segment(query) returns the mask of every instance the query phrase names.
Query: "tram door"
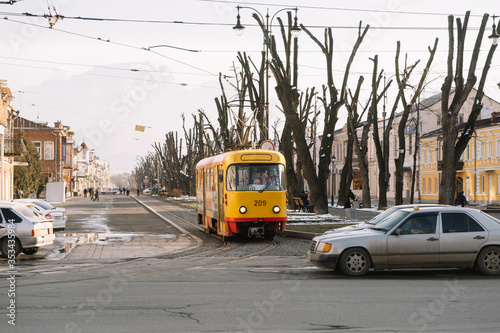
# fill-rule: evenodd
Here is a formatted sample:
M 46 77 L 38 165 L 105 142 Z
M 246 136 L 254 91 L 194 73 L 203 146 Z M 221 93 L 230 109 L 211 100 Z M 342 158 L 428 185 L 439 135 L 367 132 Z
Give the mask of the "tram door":
M 226 231 L 227 226 L 225 222 L 225 216 L 224 212 L 225 208 L 225 187 L 223 173 L 223 167 L 224 166 L 220 165 L 217 168 L 217 182 L 218 204 L 218 215 L 219 231 L 223 234 L 227 234 L 227 229 Z

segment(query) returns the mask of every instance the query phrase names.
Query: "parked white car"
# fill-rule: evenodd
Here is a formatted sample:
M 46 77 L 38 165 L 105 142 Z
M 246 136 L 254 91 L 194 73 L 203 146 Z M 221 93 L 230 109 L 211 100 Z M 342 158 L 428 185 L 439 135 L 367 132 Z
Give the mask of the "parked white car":
M 0 202 L 0 251 L 2 256 L 8 258 L 15 258 L 21 251 L 26 254 L 31 255 L 36 253 L 39 249 L 39 247 L 53 244 L 55 237 L 53 230 L 53 225 L 46 218 L 36 211 L 33 205 L 17 202 Z
M 40 210 L 47 219 L 52 220 L 54 230 L 64 230 L 66 225 L 67 217 L 65 213 L 65 208 L 55 207 L 46 201 L 39 199 L 17 199 L 12 201 L 15 202 L 30 203 Z

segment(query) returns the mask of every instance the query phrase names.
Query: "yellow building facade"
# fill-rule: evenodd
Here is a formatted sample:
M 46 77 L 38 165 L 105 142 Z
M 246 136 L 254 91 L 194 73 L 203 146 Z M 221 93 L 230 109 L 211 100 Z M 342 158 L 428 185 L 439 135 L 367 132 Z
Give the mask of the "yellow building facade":
M 472 203 L 500 203 L 500 113 L 493 113 L 490 119 L 477 120 L 475 131 L 464 152 L 461 157 L 456 176 L 456 191 L 463 191 L 468 201 Z M 437 202 L 439 195 L 439 187 L 441 179 L 442 141 L 440 130 L 424 134 L 420 140 L 420 186 L 421 192 L 420 197 L 423 202 Z

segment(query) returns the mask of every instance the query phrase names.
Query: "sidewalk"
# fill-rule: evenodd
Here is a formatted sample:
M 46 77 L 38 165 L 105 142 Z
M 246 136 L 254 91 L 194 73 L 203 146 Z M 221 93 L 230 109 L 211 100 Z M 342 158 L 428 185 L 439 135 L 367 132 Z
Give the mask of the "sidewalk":
M 164 238 L 152 236 L 135 236 L 129 241 L 102 244 L 96 243 L 67 245 L 66 248 L 70 247 L 69 252 L 62 260 L 85 260 L 108 259 L 127 259 L 157 256 L 179 251 L 193 246 L 193 241 L 184 235 L 173 238 Z
M 161 215 L 154 215 L 148 211 L 133 198 L 120 195 L 101 195 L 99 203 L 83 197 L 73 197 L 64 203 L 56 205 L 65 208 L 68 218 L 65 231 L 56 233 L 56 242 L 61 250 L 62 260 L 98 260 L 129 259 L 162 255 L 183 250 L 195 246 L 197 242 L 190 235 L 181 233 L 176 229 L 170 226 Z M 148 216 L 145 224 L 145 216 Z

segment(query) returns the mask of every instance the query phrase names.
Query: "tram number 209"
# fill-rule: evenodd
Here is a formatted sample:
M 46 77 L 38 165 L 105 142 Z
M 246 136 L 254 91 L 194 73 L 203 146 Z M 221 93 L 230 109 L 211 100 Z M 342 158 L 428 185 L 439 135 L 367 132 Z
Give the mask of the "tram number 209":
M 266 206 L 266 200 L 254 200 L 254 206 Z

